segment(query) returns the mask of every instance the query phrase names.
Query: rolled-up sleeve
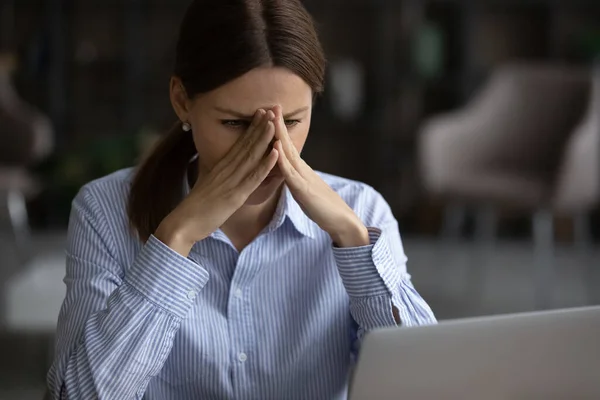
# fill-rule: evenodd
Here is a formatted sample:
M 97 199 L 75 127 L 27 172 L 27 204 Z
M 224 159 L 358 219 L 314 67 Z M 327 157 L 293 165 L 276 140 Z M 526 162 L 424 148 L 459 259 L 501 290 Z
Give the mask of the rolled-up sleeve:
M 193 307 L 197 293 L 205 286 L 209 278 L 208 273 L 202 266 L 176 253 L 153 236 L 146 242 L 131 265 L 122 265 L 117 256 L 117 247 L 102 211 L 90 190 L 84 187 L 74 201 L 70 220 L 67 250 L 66 283 L 67 293 L 60 312 L 57 330 L 56 356 L 48 375 L 48 383 L 52 398 L 73 399 L 141 399 L 151 378 L 159 373 L 171 350 L 175 335 L 187 313 Z

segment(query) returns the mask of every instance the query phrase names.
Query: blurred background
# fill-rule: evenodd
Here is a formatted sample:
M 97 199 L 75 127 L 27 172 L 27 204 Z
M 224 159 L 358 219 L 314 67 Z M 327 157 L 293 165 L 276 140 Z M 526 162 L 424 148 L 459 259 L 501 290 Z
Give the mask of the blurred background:
M 414 283 L 441 319 L 596 304 L 600 295 L 597 204 L 600 197 L 600 3 L 596 0 L 318 0 L 304 0 L 316 20 L 329 60 L 326 94 L 318 100 L 304 157 L 315 169 L 367 182 L 385 195 L 399 221 Z M 51 357 L 54 330 L 64 291 L 64 249 L 70 205 L 80 186 L 89 181 L 130 165 L 176 120 L 167 95 L 178 25 L 189 0 L 0 0 L 0 399 L 40 399 Z

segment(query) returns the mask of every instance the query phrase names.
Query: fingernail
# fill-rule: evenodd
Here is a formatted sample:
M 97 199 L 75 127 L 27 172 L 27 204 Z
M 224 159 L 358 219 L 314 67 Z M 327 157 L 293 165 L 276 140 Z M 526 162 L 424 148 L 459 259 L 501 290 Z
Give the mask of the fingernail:
M 270 121 L 271 120 L 275 118 L 275 115 L 270 109 L 267 113 L 267 117 Z

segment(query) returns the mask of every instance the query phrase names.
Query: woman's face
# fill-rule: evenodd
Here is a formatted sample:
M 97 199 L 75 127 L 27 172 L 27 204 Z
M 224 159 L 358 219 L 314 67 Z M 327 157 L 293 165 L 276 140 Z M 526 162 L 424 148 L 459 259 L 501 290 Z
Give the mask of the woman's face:
M 171 83 L 171 98 L 175 109 L 180 119 L 191 124 L 193 135 L 199 158 L 199 172 L 202 176 L 211 171 L 218 162 L 224 157 L 239 138 L 245 134 L 255 112 L 259 109 L 270 109 L 277 105 L 281 106 L 289 135 L 296 148 L 301 151 L 306 141 L 310 126 L 313 94 L 311 88 L 298 76 L 286 69 L 274 67 L 257 68 L 234 80 L 210 92 L 196 96 L 192 100 L 186 97 L 179 80 L 174 78 Z M 251 195 L 246 204 L 260 204 L 272 197 L 284 181 L 276 166 L 272 172 L 276 177 L 265 182 Z

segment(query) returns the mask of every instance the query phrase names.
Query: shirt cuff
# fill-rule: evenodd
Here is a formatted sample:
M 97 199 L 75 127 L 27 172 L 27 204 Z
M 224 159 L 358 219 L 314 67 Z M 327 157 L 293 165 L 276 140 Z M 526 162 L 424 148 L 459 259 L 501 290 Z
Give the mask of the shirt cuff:
M 209 278 L 209 273 L 201 266 L 171 249 L 155 237 L 151 236 L 137 257 L 133 265 L 127 272 L 124 281 L 138 291 L 151 302 L 180 318 L 184 318 L 193 304 L 198 293 L 206 284 Z
M 340 276 L 347 292 L 350 297 L 362 297 L 391 296 L 396 290 L 402 278 L 387 243 L 384 232 L 376 228 L 368 228 L 370 240 L 370 244 L 366 246 L 347 248 L 333 248 L 333 252 Z
M 353 318 L 364 331 L 369 331 L 381 327 L 397 326 L 398 324 L 393 313 L 393 303 L 391 297 L 387 295 L 382 296 L 376 296 L 364 298 L 350 298 L 350 311 Z

